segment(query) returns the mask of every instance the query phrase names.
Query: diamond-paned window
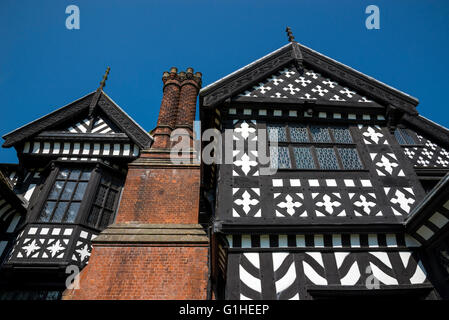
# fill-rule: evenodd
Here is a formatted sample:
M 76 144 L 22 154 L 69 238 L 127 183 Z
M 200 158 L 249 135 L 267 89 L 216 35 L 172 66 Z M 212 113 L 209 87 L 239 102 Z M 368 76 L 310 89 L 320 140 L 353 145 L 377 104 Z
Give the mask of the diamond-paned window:
M 294 147 L 294 154 L 296 166 L 296 168 L 301 169 L 316 169 L 315 163 L 312 155 L 311 148 L 309 147 Z
M 339 168 L 338 162 L 337 159 L 335 152 L 333 148 L 316 148 L 317 156 L 317 157 L 319 164 L 320 169 L 327 170 L 338 170 Z
M 320 125 L 290 124 L 267 124 L 270 144 L 271 167 L 281 169 L 316 170 L 363 170 L 364 168 L 352 137 L 349 128 L 344 126 L 332 126 L 328 127 Z M 274 131 L 279 135 L 278 146 L 274 146 L 275 139 L 273 139 Z
M 310 141 L 307 127 L 298 125 L 291 125 L 293 126 L 289 126 L 291 141 L 292 142 L 308 142 Z
M 271 126 L 267 126 L 269 141 L 274 141 L 285 142 L 287 141 L 287 137 L 286 130 L 285 126 L 281 125 L 269 125 Z
M 356 149 L 352 148 L 337 148 L 344 169 L 347 170 L 354 170 L 363 169 L 363 167 L 360 159 Z
M 332 127 L 331 130 L 333 134 L 336 143 L 353 143 L 353 141 L 348 128 L 342 127 Z
M 284 147 L 278 146 L 280 147 L 270 147 L 270 151 L 271 163 L 272 168 L 286 169 L 291 168 L 291 164 L 289 152 L 288 147 Z
M 328 142 L 328 143 L 332 142 L 329 132 L 327 127 L 319 126 L 311 126 L 310 129 L 313 139 L 314 142 Z

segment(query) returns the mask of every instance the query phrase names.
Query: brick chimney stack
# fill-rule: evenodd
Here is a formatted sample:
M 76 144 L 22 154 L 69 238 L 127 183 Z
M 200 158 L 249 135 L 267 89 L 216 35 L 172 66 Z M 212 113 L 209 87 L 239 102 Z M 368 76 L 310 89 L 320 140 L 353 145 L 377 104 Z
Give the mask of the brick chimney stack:
M 176 123 L 176 128 L 183 127 L 189 129 L 193 131 L 192 125 L 195 118 L 196 105 L 198 92 L 199 92 L 201 85 L 202 76 L 200 72 L 193 74 L 193 68 L 188 68 L 186 72 L 183 76 L 183 80 L 181 86 L 180 99 Z
M 170 148 L 170 135 L 173 129 L 178 128 L 184 128 L 188 130 L 192 136 L 193 132 L 193 122 L 195 118 L 197 96 L 201 87 L 202 77 L 200 72 L 193 74 L 193 68 L 187 68 L 186 72 L 177 73 L 177 68 L 173 67 L 169 72 L 164 72 L 162 80 L 164 84 L 163 89 L 163 96 L 161 104 L 157 126 L 153 134 L 155 140 L 151 148 L 159 149 Z
M 147 150 L 142 151 L 140 157 L 130 164 L 115 223 L 102 232 L 93 242 L 93 247 L 88 266 L 80 274 L 80 290 L 65 290 L 64 299 L 206 299 L 207 295 L 209 238 L 198 222 L 200 191 L 200 165 L 196 163 L 175 163 L 171 161 L 170 133 L 177 128 L 187 129 L 187 134 L 193 139 L 193 123 L 195 116 L 197 96 L 201 86 L 201 73 L 195 73 L 191 67 L 184 72 L 177 73 L 177 68 L 171 68 L 170 72 L 163 72 L 163 94 L 157 126 L 153 133 L 155 139 L 153 145 Z

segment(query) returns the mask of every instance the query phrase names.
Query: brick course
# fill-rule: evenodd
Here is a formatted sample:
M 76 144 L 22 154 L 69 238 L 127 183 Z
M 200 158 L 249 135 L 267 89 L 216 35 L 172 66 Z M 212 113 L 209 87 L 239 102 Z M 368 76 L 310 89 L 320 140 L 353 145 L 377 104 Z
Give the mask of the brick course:
M 190 227 L 172 234 L 177 227 L 172 224 L 190 225 L 198 223 L 200 193 L 200 166 L 190 164 L 174 164 L 170 162 L 169 137 L 173 128 L 191 126 L 195 116 L 196 99 L 201 83 L 201 73 L 193 74 L 193 69 L 177 74 L 177 68 L 172 68 L 170 73 L 164 72 L 164 92 L 157 127 L 154 133 L 155 141 L 149 150 L 142 151 L 141 156 L 130 165 L 114 225 L 103 231 L 94 243 L 88 266 L 81 273 L 79 290 L 65 291 L 63 299 L 206 299 L 208 278 L 208 237 L 198 224 L 192 236 Z M 168 228 L 142 226 L 145 224 L 165 224 Z M 153 230 L 162 236 L 151 236 Z M 147 236 L 141 237 L 145 231 Z M 121 232 L 119 237 L 116 232 Z
M 176 300 L 185 299 L 206 299 L 207 287 L 207 247 L 104 247 L 100 246 L 94 248 L 89 264 L 82 272 L 80 278 L 80 290 L 65 291 L 64 299 L 100 299 L 104 300 L 111 299 L 123 300 L 130 299 L 172 299 Z M 206 268 L 198 268 L 198 266 L 206 266 Z
M 134 168 L 130 167 L 126 181 L 116 220 L 117 223 L 129 222 L 158 223 L 182 223 L 187 224 L 198 223 L 199 202 L 200 190 L 200 170 L 198 167 L 185 169 L 177 168 Z

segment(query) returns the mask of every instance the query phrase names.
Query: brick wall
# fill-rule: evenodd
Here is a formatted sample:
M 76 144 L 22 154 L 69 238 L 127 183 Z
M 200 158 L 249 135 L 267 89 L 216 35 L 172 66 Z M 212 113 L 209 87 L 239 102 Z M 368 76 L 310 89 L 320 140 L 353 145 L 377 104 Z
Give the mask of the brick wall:
M 119 209 L 116 220 L 117 223 L 130 222 L 130 221 L 148 223 L 182 223 L 187 224 L 198 223 L 200 187 L 200 168 L 130 168 L 127 177 Z
M 65 291 L 65 299 L 162 299 L 206 299 L 207 285 L 207 268 L 198 268 L 198 266 L 207 266 L 207 247 L 101 247 L 95 247 L 86 272 L 81 272 L 80 285 L 80 290 Z
M 81 273 L 80 290 L 65 291 L 64 299 L 207 299 L 209 238 L 198 223 L 200 192 L 200 166 L 191 164 L 175 164 L 170 161 L 169 138 L 173 128 L 191 128 L 195 115 L 196 100 L 201 83 L 201 73 L 194 74 L 191 68 L 178 74 L 176 68 L 172 68 L 170 73 L 165 72 L 163 77 L 164 93 L 157 127 L 154 132 L 155 141 L 149 150 L 143 150 L 139 158 L 130 164 L 115 223 L 102 232 L 93 243 L 93 249 L 88 266 Z M 193 151 L 187 157 L 193 157 Z M 187 134 L 193 134 L 190 129 Z

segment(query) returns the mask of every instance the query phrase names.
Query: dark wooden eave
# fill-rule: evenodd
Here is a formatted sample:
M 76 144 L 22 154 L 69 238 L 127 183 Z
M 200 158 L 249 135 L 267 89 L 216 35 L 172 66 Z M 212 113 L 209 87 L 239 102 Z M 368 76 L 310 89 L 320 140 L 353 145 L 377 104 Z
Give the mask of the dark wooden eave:
M 407 232 L 411 233 L 415 232 L 418 228 L 428 220 L 431 215 L 437 211 L 440 207 L 444 203 L 449 199 L 449 172 L 438 183 L 426 196 L 414 209 L 410 214 L 405 221 L 405 225 Z
M 44 131 L 35 136 L 34 140 L 39 141 L 69 141 L 92 142 L 96 141 L 101 142 L 119 142 L 128 143 L 131 141 L 125 133 L 104 134 L 88 133 L 74 133 L 68 132 L 48 131 Z
M 417 115 L 416 107 L 419 101 L 415 98 L 351 68 L 302 45 L 295 42 L 292 42 L 258 60 L 203 88 L 200 92 L 200 107 L 213 107 L 219 104 L 269 76 L 283 67 L 292 63 L 297 67 L 303 64 L 309 66 L 315 70 L 324 74 L 340 83 L 357 90 L 361 94 L 387 105 L 392 105 L 403 111 L 412 115 Z
M 18 144 L 38 135 L 42 132 L 47 131 L 83 113 L 87 114 L 91 101 L 94 96 L 95 92 L 93 92 L 61 108 L 42 117 L 3 136 L 5 140 L 3 147 L 7 148 Z M 97 103 L 97 107 L 102 110 L 115 125 L 119 128 L 137 145 L 142 149 L 150 145 L 153 139 L 152 136 L 143 129 L 102 91 Z

